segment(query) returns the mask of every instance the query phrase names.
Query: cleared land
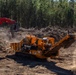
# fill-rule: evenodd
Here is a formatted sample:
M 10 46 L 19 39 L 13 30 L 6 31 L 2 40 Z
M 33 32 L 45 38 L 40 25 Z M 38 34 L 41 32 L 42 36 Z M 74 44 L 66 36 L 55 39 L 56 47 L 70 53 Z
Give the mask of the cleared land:
M 57 41 L 62 38 L 68 33 L 68 29 L 64 29 L 66 30 L 59 28 L 54 28 L 46 27 L 48 28 L 43 28 L 39 30 L 37 29 L 32 28 L 30 29 L 26 29 L 20 28 L 22 29 L 18 32 L 15 32 L 15 37 L 13 40 L 11 37 L 11 33 L 10 35 L 9 29 L 4 28 L 0 28 L 0 48 L 1 46 L 0 51 L 0 75 L 76 75 L 76 71 L 75 73 L 76 69 L 76 40 L 69 48 L 65 49 L 61 48 L 60 51 L 60 59 L 51 59 L 51 61 L 49 62 L 45 60 L 37 59 L 28 57 L 18 56 L 18 57 L 13 54 L 14 53 L 9 54 L 7 48 L 8 47 L 10 42 L 17 42 L 21 40 L 21 39 L 25 37 L 26 34 L 33 34 L 39 37 L 46 36 L 52 36 L 56 38 L 56 42 Z M 76 30 L 69 29 L 71 33 L 72 32 Z

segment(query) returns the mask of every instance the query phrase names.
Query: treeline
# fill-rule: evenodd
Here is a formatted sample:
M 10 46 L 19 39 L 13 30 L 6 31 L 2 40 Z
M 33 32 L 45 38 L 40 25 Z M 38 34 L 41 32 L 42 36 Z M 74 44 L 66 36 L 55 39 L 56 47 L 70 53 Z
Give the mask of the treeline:
M 20 23 L 21 26 L 26 27 L 40 27 L 38 28 L 43 27 L 45 27 L 49 25 L 54 26 L 56 26 L 69 27 L 67 26 L 72 27 L 75 25 L 76 25 L 76 2 L 75 4 L 74 0 L 0 0 L 0 17 L 6 17 L 11 18 L 15 20 Z

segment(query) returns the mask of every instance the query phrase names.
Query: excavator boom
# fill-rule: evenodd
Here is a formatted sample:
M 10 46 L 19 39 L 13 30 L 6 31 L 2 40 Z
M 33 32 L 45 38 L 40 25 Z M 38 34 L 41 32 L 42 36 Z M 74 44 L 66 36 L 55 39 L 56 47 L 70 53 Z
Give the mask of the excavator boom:
M 2 23 L 13 24 L 17 22 L 13 20 L 8 18 L 0 18 L 0 25 L 4 24 Z

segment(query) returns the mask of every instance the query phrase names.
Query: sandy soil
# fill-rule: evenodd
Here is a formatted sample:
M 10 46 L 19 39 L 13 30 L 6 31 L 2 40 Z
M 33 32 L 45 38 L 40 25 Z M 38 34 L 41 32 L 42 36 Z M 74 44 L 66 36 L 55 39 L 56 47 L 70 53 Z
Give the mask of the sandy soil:
M 76 40 L 69 48 L 65 49 L 61 48 L 60 51 L 59 59 L 51 59 L 51 60 L 49 63 L 47 60 L 43 60 L 35 58 L 20 56 L 16 56 L 13 54 L 9 54 L 6 48 L 8 47 L 10 42 L 15 42 L 19 41 L 23 38 L 24 38 L 26 34 L 31 34 L 31 33 L 35 35 L 40 37 L 45 36 L 49 35 L 47 36 L 49 36 L 53 34 L 54 34 L 54 35 L 58 33 L 58 34 L 62 35 L 57 37 L 55 36 L 54 36 L 58 42 L 59 38 L 62 38 L 64 34 L 65 35 L 67 34 L 67 30 L 65 30 L 59 31 L 62 29 L 57 30 L 55 27 L 54 31 L 52 28 L 45 28 L 44 30 L 44 28 L 40 30 L 34 29 L 22 29 L 22 27 L 20 31 L 15 33 L 15 35 L 16 35 L 14 39 L 13 40 L 9 31 L 9 29 L 1 28 L 0 29 L 0 40 L 1 38 L 0 43 L 1 41 L 5 43 L 3 44 L 5 48 L 1 49 L 3 50 L 0 49 L 0 75 L 76 75 Z M 55 33 L 50 33 L 53 32 Z

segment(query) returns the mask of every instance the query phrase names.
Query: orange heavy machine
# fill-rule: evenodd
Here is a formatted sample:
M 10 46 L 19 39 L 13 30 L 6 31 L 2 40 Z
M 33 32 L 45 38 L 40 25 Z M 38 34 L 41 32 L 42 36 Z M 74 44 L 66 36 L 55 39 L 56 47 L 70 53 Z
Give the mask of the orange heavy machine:
M 17 53 L 15 54 L 20 53 L 32 55 L 38 58 L 45 59 L 49 58 L 47 57 L 54 58 L 57 56 L 59 56 L 59 51 L 61 47 L 67 48 L 68 47 L 75 41 L 75 35 L 71 35 L 67 34 L 66 36 L 61 39 L 57 42 L 54 41 L 56 40 L 52 37 L 47 37 L 39 38 L 33 35 L 28 35 L 23 39 L 21 41 L 17 43 L 11 43 L 10 45 L 11 49 L 15 51 Z

